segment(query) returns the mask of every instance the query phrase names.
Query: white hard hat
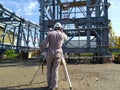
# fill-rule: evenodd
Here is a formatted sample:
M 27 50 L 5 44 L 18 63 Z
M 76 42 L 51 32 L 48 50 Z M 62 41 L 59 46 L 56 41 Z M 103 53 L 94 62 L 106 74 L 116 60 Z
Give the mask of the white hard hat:
M 59 28 L 62 29 L 63 28 L 61 24 L 62 23 L 57 22 L 54 26 L 54 30 L 55 28 Z

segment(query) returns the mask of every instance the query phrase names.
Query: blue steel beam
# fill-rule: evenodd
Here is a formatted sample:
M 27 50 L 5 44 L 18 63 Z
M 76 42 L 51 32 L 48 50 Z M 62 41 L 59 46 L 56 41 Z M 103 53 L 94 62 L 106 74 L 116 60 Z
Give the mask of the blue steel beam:
M 9 17 L 0 17 L 0 22 L 5 22 L 13 20 Z

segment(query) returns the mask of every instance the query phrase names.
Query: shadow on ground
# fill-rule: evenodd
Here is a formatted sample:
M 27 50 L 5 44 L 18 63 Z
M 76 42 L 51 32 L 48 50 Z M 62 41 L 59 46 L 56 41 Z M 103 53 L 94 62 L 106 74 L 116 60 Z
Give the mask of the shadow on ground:
M 37 87 L 35 88 L 25 88 L 19 89 L 21 88 L 17 89 L 11 88 L 13 89 L 7 88 L 0 88 L 0 90 L 51 90 L 46 87 Z
M 22 84 L 24 85 L 12 86 L 4 87 L 0 88 L 0 90 L 51 90 L 47 87 L 33 87 L 35 88 L 31 87 L 27 87 L 25 86 L 30 86 L 32 84 Z M 45 83 L 43 82 L 39 82 L 39 84 L 42 83 Z M 38 83 L 32 83 L 34 84 L 38 84 Z
M 0 61 L 0 67 L 12 67 L 16 66 L 14 67 L 19 66 L 32 66 L 41 65 L 43 63 L 39 60 L 22 60 L 20 61 L 18 60 L 19 61 L 15 60 L 11 61 L 13 60 L 6 60 L 4 61 Z

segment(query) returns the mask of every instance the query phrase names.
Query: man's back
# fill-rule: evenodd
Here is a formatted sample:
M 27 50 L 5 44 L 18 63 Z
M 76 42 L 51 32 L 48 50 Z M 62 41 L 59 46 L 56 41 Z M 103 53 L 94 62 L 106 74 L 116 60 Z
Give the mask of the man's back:
M 62 51 L 62 45 L 65 39 L 66 40 L 67 39 L 67 35 L 62 31 L 61 30 L 58 30 L 54 31 L 50 31 L 48 34 L 48 35 L 42 43 L 40 47 L 41 47 L 41 52 L 44 48 L 45 46 L 46 48 L 47 44 L 49 44 L 48 47 L 48 51 L 54 51 L 59 50 L 57 51 Z
M 67 37 L 64 33 L 58 30 L 59 31 L 51 31 L 48 36 L 49 38 L 49 48 L 50 50 L 54 50 L 61 49 L 62 45 L 64 41 Z

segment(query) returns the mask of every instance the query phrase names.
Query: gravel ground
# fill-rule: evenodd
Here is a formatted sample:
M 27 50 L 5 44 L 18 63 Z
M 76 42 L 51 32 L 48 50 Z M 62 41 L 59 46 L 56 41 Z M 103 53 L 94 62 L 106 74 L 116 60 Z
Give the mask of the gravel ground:
M 69 64 L 67 65 L 73 88 L 73 90 L 120 90 L 120 65 L 118 64 L 108 63 L 110 64 Z M 35 61 L 31 60 L 29 61 L 23 61 L 15 63 L 1 63 L 0 66 L 0 90 L 47 90 L 46 85 L 47 87 L 46 78 L 46 64 L 44 67 L 44 74 L 42 74 L 41 68 L 42 70 L 41 64 Z M 59 79 L 59 90 L 70 90 L 69 87 L 67 80 L 66 78 L 65 80 L 65 76 L 64 74 L 62 65 L 60 66 Z M 37 74 L 31 85 L 30 82 L 39 66 L 40 66 L 39 72 Z

